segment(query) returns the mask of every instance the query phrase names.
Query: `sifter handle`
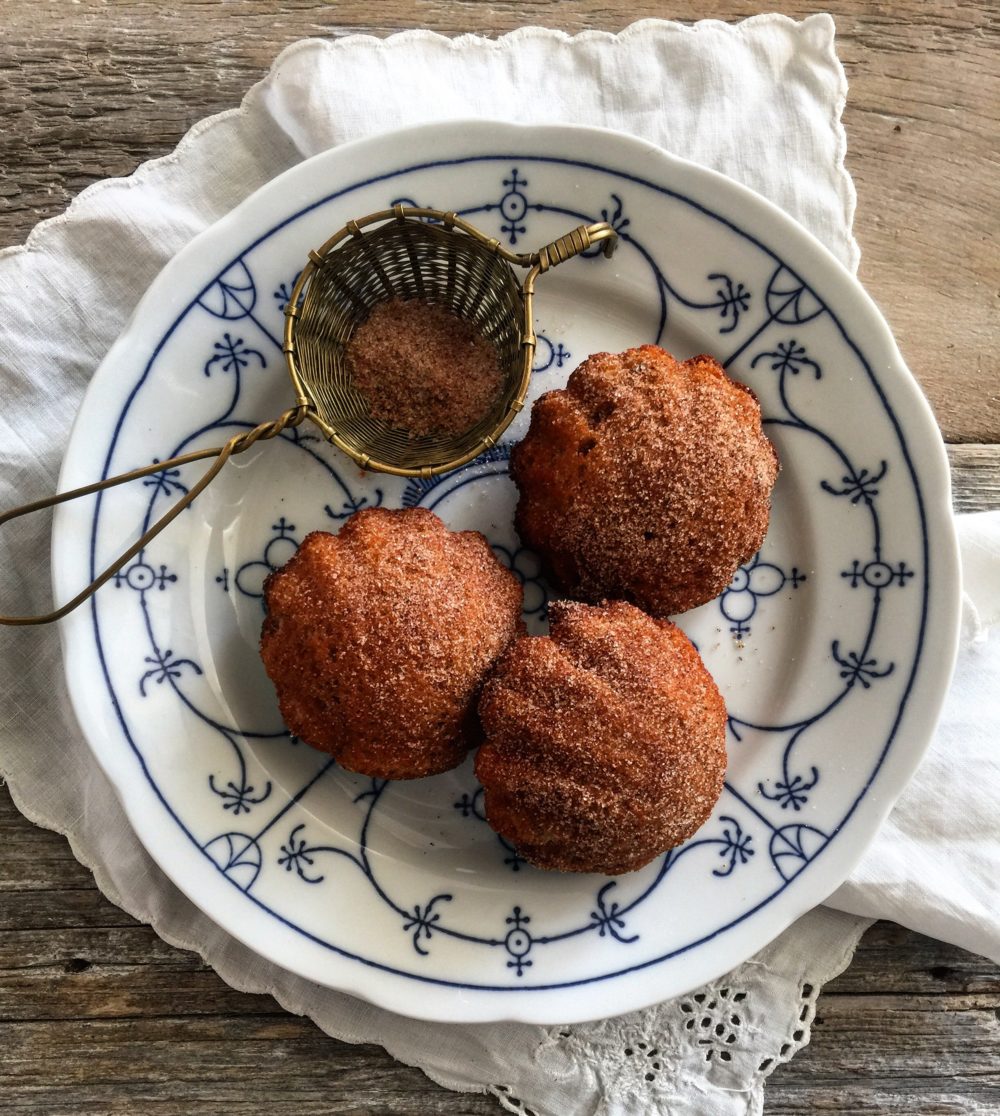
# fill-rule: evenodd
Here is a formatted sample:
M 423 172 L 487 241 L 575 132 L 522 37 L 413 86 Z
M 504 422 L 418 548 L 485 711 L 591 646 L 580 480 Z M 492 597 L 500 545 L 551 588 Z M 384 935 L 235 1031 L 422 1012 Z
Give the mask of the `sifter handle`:
M 215 477 L 232 455 L 243 452 L 259 440 L 273 438 L 289 427 L 297 426 L 307 415 L 309 409 L 301 405 L 284 413 L 277 419 L 260 425 L 249 431 L 235 435 L 222 446 L 194 451 L 72 490 L 23 505 L 0 516 L 0 525 L 35 512 L 175 467 L 212 457 L 217 458 L 194 486 L 187 492 L 131 546 L 84 589 L 63 606 L 48 613 L 36 616 L 0 616 L 0 625 L 16 626 L 41 625 L 60 619 L 80 605 L 120 570 L 188 506 L 193 502 Z
M 533 327 L 533 301 L 536 278 L 550 269 L 585 251 L 595 244 L 603 241 L 603 255 L 609 259 L 617 248 L 619 235 L 608 221 L 581 225 L 532 253 L 518 258 L 517 262 L 529 267 L 522 284 L 522 293 L 524 300 L 524 327 L 521 341 L 523 356 L 522 377 L 518 399 L 522 401 L 532 369 L 532 361 L 537 339 Z
M 618 235 L 612 226 L 606 222 L 600 222 L 588 225 L 581 225 L 554 241 L 538 250 L 535 254 L 537 258 L 537 270 L 540 274 L 585 251 L 598 242 L 604 241 L 603 253 L 606 258 L 610 258 L 617 247 Z

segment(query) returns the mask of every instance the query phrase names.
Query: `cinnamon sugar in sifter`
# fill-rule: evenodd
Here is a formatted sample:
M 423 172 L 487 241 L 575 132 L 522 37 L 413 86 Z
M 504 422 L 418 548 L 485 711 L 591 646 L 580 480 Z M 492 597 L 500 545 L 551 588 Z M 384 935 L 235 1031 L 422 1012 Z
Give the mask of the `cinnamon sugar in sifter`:
M 479 335 L 475 328 L 446 307 L 421 300 L 396 299 L 378 304 L 350 338 L 345 354 L 355 388 L 366 398 L 372 415 L 395 428 L 406 430 L 411 436 L 456 435 L 475 425 L 494 406 L 502 385 L 502 375 L 495 347 Z

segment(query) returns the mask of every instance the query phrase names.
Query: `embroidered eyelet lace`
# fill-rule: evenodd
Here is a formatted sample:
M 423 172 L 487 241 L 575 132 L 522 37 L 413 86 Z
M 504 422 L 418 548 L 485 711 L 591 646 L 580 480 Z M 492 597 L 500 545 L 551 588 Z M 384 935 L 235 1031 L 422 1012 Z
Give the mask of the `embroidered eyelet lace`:
M 628 1015 L 588 1024 L 540 1029 L 529 1063 L 513 1065 L 510 1081 L 489 1087 L 505 1110 L 523 1116 L 560 1116 L 569 1111 L 595 1116 L 634 1116 L 641 1113 L 689 1113 L 695 1116 L 743 1116 L 762 1112 L 765 1079 L 809 1042 L 820 986 L 845 967 L 867 922 L 822 910 L 813 912 L 765 950 L 724 977 L 688 995 Z

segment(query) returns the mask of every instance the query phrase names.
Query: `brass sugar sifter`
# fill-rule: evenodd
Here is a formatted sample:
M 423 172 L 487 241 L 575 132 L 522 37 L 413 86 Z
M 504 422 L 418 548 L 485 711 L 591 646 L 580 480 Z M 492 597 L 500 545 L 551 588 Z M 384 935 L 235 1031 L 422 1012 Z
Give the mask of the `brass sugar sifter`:
M 535 280 L 553 267 L 601 242 L 607 258 L 616 248 L 617 234 L 607 222 L 581 225 L 533 253 L 513 253 L 453 212 L 399 204 L 347 223 L 309 256 L 286 305 L 283 348 L 295 395 L 295 405 L 275 419 L 232 437 L 221 446 L 197 450 L 22 506 L 0 516 L 0 526 L 16 518 L 133 480 L 203 459 L 216 458 L 202 477 L 146 532 L 72 600 L 48 613 L 36 616 L 0 616 L 0 625 L 47 624 L 68 614 L 99 589 L 198 497 L 231 457 L 308 420 L 364 469 L 404 476 L 427 477 L 461 467 L 492 446 L 524 406 L 536 345 L 532 314 Z M 364 396 L 352 385 L 344 350 L 353 332 L 377 304 L 394 298 L 419 299 L 444 306 L 469 323 L 496 348 L 504 385 L 492 407 L 472 427 L 458 434 L 415 436 L 371 416 Z M 520 283 L 513 268 L 528 269 Z

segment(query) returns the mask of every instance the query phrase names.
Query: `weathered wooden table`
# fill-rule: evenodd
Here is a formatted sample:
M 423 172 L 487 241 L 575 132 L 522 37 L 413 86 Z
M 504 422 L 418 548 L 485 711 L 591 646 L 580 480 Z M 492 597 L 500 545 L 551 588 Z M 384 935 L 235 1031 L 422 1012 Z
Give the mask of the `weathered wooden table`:
M 486 1114 L 500 1111 L 493 1099 L 449 1094 L 375 1047 L 350 1047 L 325 1038 L 311 1023 L 285 1014 L 270 998 L 234 993 L 193 955 L 173 949 L 103 899 L 62 838 L 30 826 L 0 794 L 0 1111 L 93 1116 L 100 1113 L 197 1114 Z M 997 362 L 1000 262 L 996 247 L 1000 209 L 998 4 L 940 0 L 841 1 L 838 5 L 838 47 L 852 83 L 847 111 L 848 163 L 858 188 L 857 234 L 864 253 L 860 277 L 883 308 L 909 363 L 930 398 L 950 447 L 958 510 L 1000 507 L 1000 373 Z M 57 214 L 88 182 L 130 172 L 143 160 L 168 152 L 196 119 L 234 105 L 285 44 L 301 36 L 424 25 L 443 32 L 499 33 L 525 23 L 616 30 L 643 16 L 740 18 L 754 13 L 757 4 L 719 0 L 711 10 L 690 0 L 663 5 L 642 0 L 519 3 L 422 0 L 344 3 L 181 0 L 0 0 L 0 246 L 21 242 L 37 220 Z M 766 1092 L 769 1116 L 811 1113 L 1000 1113 L 1000 970 L 993 964 L 886 923 L 867 934 L 850 969 L 822 993 L 811 1046 L 773 1076 Z M 798 17 L 824 8 L 824 4 L 775 2 L 772 6 Z

